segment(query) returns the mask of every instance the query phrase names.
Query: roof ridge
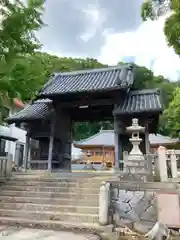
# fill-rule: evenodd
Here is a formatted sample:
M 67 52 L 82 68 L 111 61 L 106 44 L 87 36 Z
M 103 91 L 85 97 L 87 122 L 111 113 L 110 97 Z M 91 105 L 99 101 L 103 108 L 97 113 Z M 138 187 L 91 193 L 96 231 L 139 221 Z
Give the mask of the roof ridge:
M 99 132 L 87 138 L 81 139 L 83 140 L 76 141 L 76 143 L 80 143 L 91 139 L 99 135 L 100 135 L 103 130 L 100 130 Z
M 110 130 L 109 129 L 105 130 L 101 130 L 97 133 L 87 138 L 81 139 L 83 140 L 75 141 L 74 144 L 81 144 L 82 142 L 90 140 L 100 135 L 101 135 L 101 134 L 106 132 L 107 134 L 107 132 L 112 133 L 114 133 L 114 130 Z
M 51 96 L 62 94 L 63 95 L 69 93 L 91 92 L 104 91 L 113 91 L 119 89 L 124 90 L 130 87 L 134 83 L 133 65 L 128 64 L 126 65 L 122 65 L 107 67 L 105 68 L 87 69 L 77 71 L 65 72 L 56 73 L 52 75 L 50 79 L 38 93 L 40 98 L 47 98 Z M 119 84 L 117 84 L 117 79 L 119 79 Z
M 114 130 L 113 129 L 109 129 L 105 130 L 107 129 L 103 129 L 99 131 L 104 132 L 113 132 Z
M 108 146 L 112 145 L 108 143 L 108 144 L 105 143 L 107 138 L 109 137 L 106 135 L 102 135 L 105 137 L 101 139 L 99 143 L 98 143 L 96 138 L 100 133 L 103 134 L 109 132 L 114 135 L 114 131 L 112 130 L 101 130 L 101 131 L 94 135 L 93 135 L 90 137 L 80 141 L 74 141 L 73 144 L 78 145 L 78 144 L 81 145 L 81 144 L 84 145 L 101 145 Z M 153 143 L 154 143 L 154 138 L 155 136 L 155 141 L 159 142 L 158 141 L 158 140 L 163 142 L 164 141 L 178 141 L 180 140 L 176 138 L 172 138 L 169 136 L 165 136 L 158 134 L 154 133 L 150 133 L 149 136 L 149 141 Z M 113 145 L 114 145 L 114 141 L 113 139 L 115 138 L 111 138 L 112 144 Z M 87 140 L 92 140 L 92 142 L 90 143 L 86 143 Z M 94 143 L 92 143 L 93 141 L 94 139 Z M 102 143 L 101 141 L 102 139 Z
M 35 101 L 31 103 L 31 105 L 34 104 L 43 103 L 41 104 L 46 103 L 52 103 L 53 101 L 47 98 L 43 99 L 41 99 L 35 100 Z
M 133 70 L 133 67 L 129 64 L 125 65 L 123 65 L 113 66 L 101 68 L 89 69 L 79 70 L 67 72 L 56 72 L 55 75 L 56 76 L 76 75 L 84 74 L 93 73 L 106 72 L 114 70 L 119 70 L 123 68 L 128 68 L 129 70 Z
M 143 94 L 141 95 L 146 94 L 159 94 L 160 93 L 160 89 L 156 88 L 154 89 L 147 89 L 137 90 L 133 90 L 129 92 L 129 95 L 140 95 Z

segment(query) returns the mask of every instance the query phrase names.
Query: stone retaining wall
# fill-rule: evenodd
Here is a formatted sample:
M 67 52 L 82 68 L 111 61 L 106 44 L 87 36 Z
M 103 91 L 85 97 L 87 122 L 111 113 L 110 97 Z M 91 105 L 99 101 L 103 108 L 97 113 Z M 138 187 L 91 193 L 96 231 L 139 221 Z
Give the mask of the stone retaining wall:
M 164 223 L 175 227 L 178 225 L 180 226 L 180 219 L 178 220 L 179 214 L 176 218 L 176 222 L 173 223 L 174 220 L 172 218 L 172 223 L 166 223 L 166 219 L 158 219 L 162 216 L 169 214 L 169 208 L 173 211 L 174 217 L 178 211 L 180 214 L 180 207 L 179 198 L 177 197 L 177 204 L 173 203 L 173 205 L 176 205 L 176 209 L 174 210 L 173 206 L 171 206 L 171 202 L 176 200 L 173 200 L 175 195 L 180 196 L 180 185 L 176 183 L 166 182 L 135 182 L 126 181 L 128 182 L 114 181 L 110 181 L 111 197 L 110 195 L 111 203 L 110 205 L 113 211 L 114 220 L 114 224 L 118 224 L 121 220 L 127 220 L 133 223 L 136 222 L 154 223 L 159 220 L 164 221 Z M 170 206 L 166 206 L 168 213 L 164 213 L 164 207 L 162 215 L 162 206 L 169 204 Z M 167 196 L 165 200 L 163 196 Z M 169 198 L 168 203 L 166 202 Z
M 143 191 L 128 191 L 124 190 L 114 189 L 112 195 L 112 199 L 113 209 L 116 217 L 115 218 L 115 222 L 117 225 L 120 220 L 120 219 L 129 220 L 133 222 L 146 221 L 155 223 L 157 220 L 156 198 L 156 196 L 155 192 Z

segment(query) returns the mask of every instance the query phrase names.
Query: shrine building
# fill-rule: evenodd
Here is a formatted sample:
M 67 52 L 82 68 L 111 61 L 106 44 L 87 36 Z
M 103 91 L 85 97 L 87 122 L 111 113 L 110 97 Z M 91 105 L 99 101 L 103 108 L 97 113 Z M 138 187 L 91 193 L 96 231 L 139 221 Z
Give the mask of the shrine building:
M 110 169 L 115 163 L 115 141 L 114 130 L 100 130 L 99 132 L 93 135 L 88 138 L 78 141 L 74 141 L 74 147 L 81 149 L 83 153 L 83 157 L 80 157 L 82 158 L 76 160 L 76 164 L 77 163 L 83 164 L 89 161 L 95 165 L 100 165 L 104 162 Z M 159 146 L 163 146 L 167 149 L 174 149 L 178 148 L 179 149 L 180 144 L 180 140 L 177 138 L 172 138 L 167 136 L 163 136 L 159 134 L 151 134 L 153 133 L 149 134 L 149 139 L 148 139 L 150 147 L 150 152 L 153 153 L 156 151 Z
M 106 68 L 71 72 L 64 72 L 52 74 L 51 78 L 37 94 L 37 99 L 24 109 L 8 118 L 8 124 L 15 123 L 19 125 L 23 123 L 23 125 L 27 131 L 24 164 L 25 168 L 29 167 L 35 169 L 49 169 L 47 170 L 58 169 L 71 170 L 71 147 L 74 122 L 93 121 L 105 121 L 109 120 L 114 122 L 114 128 L 115 160 L 114 162 L 115 168 L 119 168 L 119 161 L 122 157 L 123 151 L 130 151 L 129 137 L 126 132 L 126 127 L 132 124 L 132 118 L 138 118 L 140 125 L 145 126 L 146 131 L 142 137 L 144 141 L 141 147 L 144 153 L 148 153 L 150 149 L 148 138 L 150 133 L 157 133 L 159 117 L 163 110 L 159 89 L 137 90 L 133 88 L 135 83 L 134 74 L 135 68 L 131 65 L 124 65 L 122 66 L 110 67 Z M 32 149 L 37 149 L 33 153 Z

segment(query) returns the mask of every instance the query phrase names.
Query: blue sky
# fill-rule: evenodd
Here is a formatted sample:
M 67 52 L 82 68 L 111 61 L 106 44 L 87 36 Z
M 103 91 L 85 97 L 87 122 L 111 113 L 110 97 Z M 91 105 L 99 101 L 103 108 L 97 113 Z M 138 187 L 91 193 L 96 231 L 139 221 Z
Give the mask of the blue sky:
M 44 21 L 48 25 L 36 34 L 43 45 L 42 51 L 45 51 L 60 56 L 83 57 L 93 57 L 106 64 L 113 65 L 120 61 L 133 60 L 135 63 L 152 69 L 156 75 L 163 75 L 173 81 L 179 79 L 180 67 L 180 59 L 175 53 L 173 49 L 168 47 L 163 31 L 164 23 L 166 16 L 161 17 L 156 21 L 152 21 L 142 22 L 140 15 L 142 0 L 110 0 L 112 1 L 101 0 L 46 0 L 45 7 Z
M 180 67 L 180 61 L 179 56 L 175 54 L 173 48 L 168 47 L 165 36 L 163 32 L 164 21 L 166 17 L 162 17 L 156 21 L 148 21 L 141 24 L 136 31 L 121 33 L 113 34 L 108 36 L 104 45 L 101 50 L 101 54 L 98 59 L 104 63 L 115 64 L 119 60 L 128 59 L 128 55 L 136 63 L 140 65 L 145 66 L 153 70 L 156 75 L 163 75 L 173 81 L 179 79 Z

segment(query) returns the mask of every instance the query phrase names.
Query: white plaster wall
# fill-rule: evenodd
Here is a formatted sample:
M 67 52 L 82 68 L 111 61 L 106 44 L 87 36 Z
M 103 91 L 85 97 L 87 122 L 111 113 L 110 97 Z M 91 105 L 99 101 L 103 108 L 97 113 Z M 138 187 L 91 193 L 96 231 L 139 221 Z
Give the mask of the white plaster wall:
M 26 137 L 26 131 L 21 129 L 17 127 L 16 128 L 14 124 L 9 127 L 10 128 L 11 136 L 16 138 L 19 139 L 15 142 L 10 141 L 6 141 L 6 148 L 5 150 L 7 153 L 10 148 L 10 152 L 13 156 L 13 161 L 15 157 L 16 142 L 17 144 L 17 142 L 25 145 Z

